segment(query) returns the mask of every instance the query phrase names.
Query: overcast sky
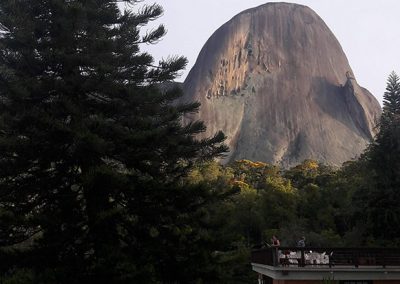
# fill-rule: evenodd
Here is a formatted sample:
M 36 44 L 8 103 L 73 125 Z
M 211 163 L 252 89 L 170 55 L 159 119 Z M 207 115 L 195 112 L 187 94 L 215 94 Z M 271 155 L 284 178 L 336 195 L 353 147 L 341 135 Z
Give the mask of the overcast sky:
M 381 103 L 386 84 L 386 80 L 389 74 L 393 70 L 400 74 L 400 0 L 299 0 L 297 1 L 284 1 L 306 5 L 315 11 L 325 22 L 340 42 L 353 70 L 358 83 L 369 90 Z M 279 2 L 281 1 L 246 0 L 157 0 L 151 1 L 147 0 L 143 3 L 151 3 L 155 2 L 163 6 L 165 13 L 157 22 L 165 25 L 168 31 L 163 40 L 154 46 L 146 47 L 156 59 L 165 58 L 171 55 L 185 55 L 189 61 L 188 67 L 177 81 L 183 81 L 191 68 L 194 64 L 201 49 L 213 32 L 238 13 L 244 10 L 270 2 Z

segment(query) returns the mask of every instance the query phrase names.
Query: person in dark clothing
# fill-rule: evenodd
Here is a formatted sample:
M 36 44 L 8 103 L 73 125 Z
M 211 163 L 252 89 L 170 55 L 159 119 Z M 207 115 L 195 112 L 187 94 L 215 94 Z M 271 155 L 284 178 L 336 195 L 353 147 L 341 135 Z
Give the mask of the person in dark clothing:
M 297 243 L 297 247 L 305 247 L 305 237 L 303 237 L 305 236 L 301 237 L 299 241 Z

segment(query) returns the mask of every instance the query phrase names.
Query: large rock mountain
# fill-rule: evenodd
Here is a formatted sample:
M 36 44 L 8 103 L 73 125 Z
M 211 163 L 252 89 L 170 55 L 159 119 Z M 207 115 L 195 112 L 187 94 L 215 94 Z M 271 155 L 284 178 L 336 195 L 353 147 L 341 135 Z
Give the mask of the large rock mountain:
M 205 121 L 208 128 L 206 135 L 211 135 L 221 129 L 228 137 L 227 142 L 231 150 L 225 161 L 244 158 L 274 163 L 286 167 L 296 164 L 309 158 L 330 164 L 338 165 L 360 154 L 372 138 L 376 121 L 380 113 L 380 107 L 377 101 L 368 91 L 357 84 L 347 59 L 338 41 L 320 17 L 308 7 L 296 4 L 280 3 L 270 3 L 245 11 L 237 15 L 217 30 L 209 39 L 201 51 L 195 64 L 184 83 L 185 100 L 196 100 L 201 102 L 200 112 L 195 117 Z

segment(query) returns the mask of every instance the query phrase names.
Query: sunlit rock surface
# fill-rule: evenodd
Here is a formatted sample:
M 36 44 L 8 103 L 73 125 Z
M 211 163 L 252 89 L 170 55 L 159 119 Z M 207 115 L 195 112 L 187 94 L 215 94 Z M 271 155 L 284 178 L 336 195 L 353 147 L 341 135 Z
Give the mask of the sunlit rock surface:
M 310 158 L 329 164 L 338 165 L 357 156 L 362 152 L 373 136 L 374 126 L 380 113 L 380 107 L 377 101 L 368 91 L 357 84 L 347 59 L 338 41 L 320 17 L 308 7 L 296 4 L 280 3 L 269 3 L 246 11 L 237 15 L 217 30 L 206 43 L 201 51 L 195 64 L 184 83 L 185 101 L 198 100 L 202 105 L 200 111 L 195 117 L 205 121 L 208 128 L 206 135 L 211 135 L 220 129 L 228 136 L 227 143 L 230 147 L 231 151 L 224 161 L 243 158 L 279 164 L 285 168 Z

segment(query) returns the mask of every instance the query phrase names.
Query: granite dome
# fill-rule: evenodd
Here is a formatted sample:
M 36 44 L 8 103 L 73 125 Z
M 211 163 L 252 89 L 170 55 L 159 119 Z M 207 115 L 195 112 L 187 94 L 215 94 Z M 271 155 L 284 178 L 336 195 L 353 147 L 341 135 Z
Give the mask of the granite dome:
M 338 41 L 320 17 L 312 10 L 306 6 L 286 3 L 270 3 L 242 12 L 223 25 L 211 36 L 202 49 L 195 64 L 184 83 L 185 101 L 199 100 L 202 105 L 196 117 L 206 122 L 208 136 L 221 129 L 228 136 L 227 142 L 231 150 L 225 161 L 244 158 L 279 164 L 285 167 L 293 165 L 310 158 L 329 164 L 338 165 L 360 154 L 373 137 L 375 124 L 380 113 L 379 103 L 367 90 L 359 86 L 355 79 L 346 57 Z

